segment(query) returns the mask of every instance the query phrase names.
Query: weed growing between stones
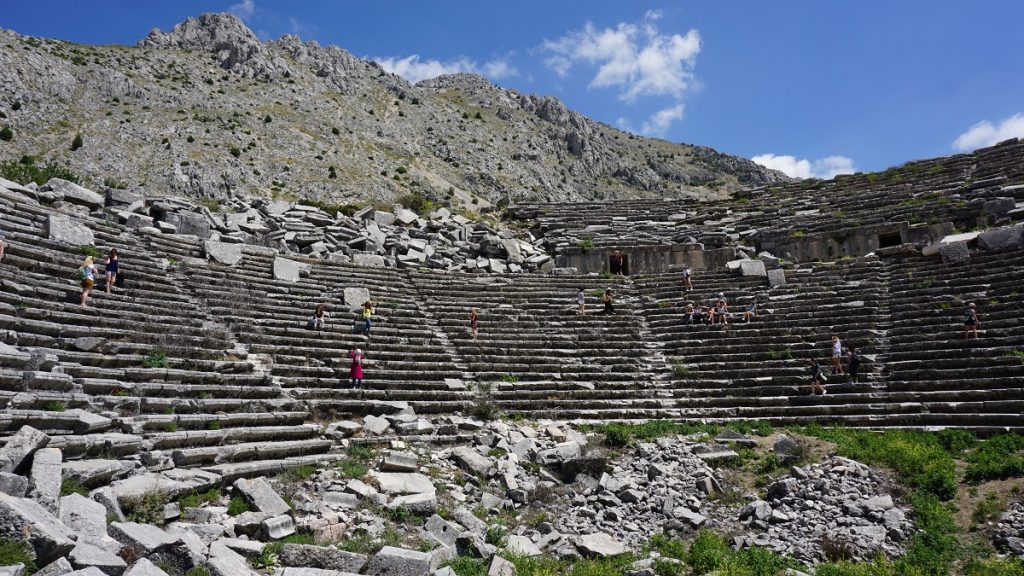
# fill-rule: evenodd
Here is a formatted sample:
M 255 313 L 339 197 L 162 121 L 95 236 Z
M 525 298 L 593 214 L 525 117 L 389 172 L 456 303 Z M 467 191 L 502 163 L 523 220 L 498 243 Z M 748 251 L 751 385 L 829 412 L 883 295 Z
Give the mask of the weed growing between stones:
M 89 490 L 83 486 L 79 480 L 69 477 L 63 477 L 61 484 L 61 488 L 60 492 L 61 496 L 68 496 L 72 494 L 77 494 L 88 497 Z
M 128 498 L 122 502 L 122 507 L 128 520 L 134 522 L 152 524 L 160 526 L 164 525 L 164 509 L 169 500 L 169 495 L 164 490 L 152 490 L 138 497 Z
M 250 507 L 247 501 L 240 496 L 233 496 L 229 502 L 227 512 L 230 516 L 237 516 L 243 513 L 250 511 Z
M 25 566 L 23 576 L 30 576 L 35 573 L 38 569 L 35 563 L 33 550 L 27 541 L 0 541 L 0 566 L 12 566 L 19 563 Z
M 317 468 L 312 465 L 308 465 L 291 468 L 283 472 L 280 477 L 282 481 L 291 483 L 304 481 L 308 479 L 316 472 Z
M 199 507 L 203 504 L 215 504 L 220 502 L 222 498 L 221 492 L 217 488 L 212 488 L 204 493 L 193 493 L 183 497 L 179 501 L 180 508 L 195 508 Z
M 372 447 L 360 444 L 351 444 L 347 450 L 348 459 L 337 462 L 337 466 L 344 476 L 348 478 L 362 478 L 367 475 L 372 464 L 377 456 L 376 452 Z
M 143 360 L 142 366 L 146 368 L 163 369 L 169 368 L 170 363 L 166 353 L 160 350 L 155 350 L 146 355 Z

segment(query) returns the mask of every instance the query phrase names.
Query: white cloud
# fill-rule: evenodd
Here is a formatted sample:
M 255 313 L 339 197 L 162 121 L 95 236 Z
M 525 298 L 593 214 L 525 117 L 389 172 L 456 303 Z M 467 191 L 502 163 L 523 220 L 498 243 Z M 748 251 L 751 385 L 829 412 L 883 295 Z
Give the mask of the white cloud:
M 778 170 L 791 177 L 798 178 L 816 178 L 829 179 L 841 174 L 847 174 L 855 172 L 854 161 L 846 156 L 832 155 L 812 161 L 805 159 L 798 159 L 791 155 L 777 155 L 769 153 L 755 156 L 750 160 L 767 168 Z
M 683 118 L 684 112 L 684 105 L 680 103 L 672 107 L 660 110 L 651 115 L 643 124 L 640 132 L 645 135 L 661 137 L 665 134 L 672 123 Z
M 699 31 L 692 29 L 685 34 L 661 34 L 656 24 L 661 15 L 658 11 L 648 11 L 639 24 L 621 22 L 616 27 L 599 30 L 589 21 L 581 30 L 571 31 L 557 40 L 545 40 L 539 49 L 552 55 L 545 59 L 546 65 L 561 77 L 568 75 L 576 64 L 584 63 L 597 68 L 589 86 L 596 88 L 619 88 L 619 99 L 631 103 L 641 96 L 669 96 L 679 100 L 695 84 L 694 69 L 701 46 Z
M 495 80 L 500 79 L 517 76 L 519 74 L 518 70 L 505 59 L 499 58 L 484 63 L 483 68 L 484 74 L 488 77 Z
M 955 140 L 952 145 L 954 149 L 965 151 L 993 145 L 1002 141 L 1013 138 L 1024 138 L 1024 115 L 1018 113 L 1004 119 L 997 125 L 993 125 L 989 120 L 984 120 L 972 126 Z
M 234 4 L 229 7 L 229 12 L 230 12 L 244 21 L 246 21 L 254 15 L 256 9 L 254 0 L 242 0 L 241 2 Z
M 386 57 L 388 58 L 373 58 L 385 71 L 399 75 L 414 84 L 422 80 L 428 79 L 447 74 L 464 73 L 471 73 L 482 74 L 494 80 L 501 79 L 518 75 L 519 71 L 504 58 L 496 58 L 485 63 L 481 66 L 477 62 L 466 57 L 461 57 L 445 62 L 434 59 L 421 60 L 417 53 L 404 58 Z

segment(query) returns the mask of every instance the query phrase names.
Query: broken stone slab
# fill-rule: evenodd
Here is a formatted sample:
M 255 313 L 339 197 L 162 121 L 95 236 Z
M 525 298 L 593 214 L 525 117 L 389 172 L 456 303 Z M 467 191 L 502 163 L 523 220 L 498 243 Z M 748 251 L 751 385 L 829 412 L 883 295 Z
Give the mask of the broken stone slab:
M 94 233 L 84 224 L 67 216 L 55 214 L 48 215 L 47 230 L 47 238 L 55 242 L 75 246 L 91 246 L 94 242 Z
M 273 277 L 278 280 L 295 283 L 300 280 L 302 270 L 308 268 L 308 265 L 289 259 L 279 257 L 275 257 L 273 261 Z
M 62 195 L 64 199 L 70 202 L 86 206 L 91 209 L 95 209 L 103 207 L 105 203 L 105 198 L 100 194 L 72 182 L 58 178 L 51 178 L 43 187 L 44 190 L 52 191 Z
M 0 341 L 0 366 L 11 367 L 24 367 L 31 361 L 32 357 L 29 353 L 20 350 Z
M 692 528 L 700 528 L 706 521 L 706 517 L 696 512 L 694 512 L 685 506 L 675 507 L 673 511 L 674 517 L 683 521 L 688 524 Z
M 0 471 L 5 472 L 21 473 L 29 468 L 32 456 L 36 451 L 45 447 L 50 442 L 50 437 L 44 433 L 28 425 L 21 427 L 15 435 L 10 438 L 0 451 Z
M 331 423 L 328 427 L 324 435 L 335 440 L 341 440 L 350 437 L 363 428 L 363 426 L 355 422 L 347 420 Z
M 65 576 L 104 576 L 104 572 L 96 567 L 92 566 L 70 572 Z
M 45 566 L 36 572 L 33 576 L 63 576 L 70 573 L 74 570 L 67 558 L 61 557 Z
M 311 545 L 285 544 L 278 557 L 280 565 L 290 567 L 302 567 L 358 573 L 366 566 L 368 558 L 366 555 L 344 551 L 336 548 Z
M 436 492 L 422 492 L 424 493 L 409 494 L 396 497 L 392 501 L 388 503 L 388 508 L 393 510 L 404 509 L 412 513 L 419 515 L 433 514 L 437 509 L 437 503 Z
M 24 497 L 28 490 L 28 478 L 17 474 L 6 472 L 0 472 L 0 492 L 15 497 Z
M 1024 225 L 1017 225 L 1017 226 L 1001 228 L 984 232 L 979 235 L 979 247 L 984 250 L 993 251 L 1001 251 L 1012 250 L 1024 247 Z
M 415 472 L 419 467 L 418 457 L 415 453 L 391 450 L 387 450 L 383 457 L 379 469 L 388 472 Z
M 91 541 L 100 541 L 107 537 L 106 509 L 104 505 L 78 494 L 71 494 L 60 499 L 60 519 L 66 526 L 74 531 L 79 535 L 79 539 L 85 538 Z
M 108 484 L 112 481 L 128 475 L 135 469 L 134 463 L 129 461 L 101 459 L 91 459 L 89 460 L 77 460 L 64 462 L 62 466 L 62 472 L 65 477 L 71 478 L 77 481 L 87 488 L 94 488 Z M 51 440 L 51 444 L 55 441 Z
M 226 556 L 218 556 L 208 560 L 208 565 L 211 576 L 260 576 L 257 572 L 253 571 L 243 559 Z
M 359 497 L 352 493 L 344 492 L 331 491 L 323 494 L 322 497 L 324 504 L 334 509 L 356 509 L 359 505 Z
M 121 576 L 127 568 L 125 561 L 114 553 L 85 542 L 79 542 L 67 557 L 75 569 L 83 569 L 92 566 L 99 569 L 108 576 Z
M 537 455 L 537 459 L 538 463 L 547 465 L 560 464 L 573 460 L 579 459 L 581 455 L 581 446 L 576 442 L 570 441 L 557 444 L 553 447 L 548 449 L 539 451 Z
M 439 545 L 449 547 L 454 547 L 457 538 L 461 530 L 456 524 L 447 521 L 434 513 L 424 524 L 421 537 L 428 540 L 435 542 Z
M 58 504 L 60 496 L 62 477 L 61 471 L 62 453 L 60 449 L 54 448 L 43 448 L 36 451 L 34 455 L 30 473 L 29 496 L 33 498 L 54 515 L 58 515 Z
M 352 261 L 356 266 L 381 268 L 385 267 L 385 261 L 384 257 L 377 254 L 359 253 L 352 254 Z
M 291 535 L 296 532 L 294 521 L 290 515 L 283 514 L 265 519 L 261 525 L 261 533 L 266 539 L 277 540 Z
M 416 222 L 418 218 L 417 214 L 411 210 L 407 209 L 401 209 L 395 213 L 395 218 L 398 223 L 404 226 L 410 225 Z
M 34 500 L 0 494 L 0 539 L 7 541 L 27 541 L 33 549 L 37 564 L 46 564 L 68 554 L 74 547 L 75 533 Z
M 769 286 L 774 287 L 785 285 L 786 281 L 785 271 L 780 268 L 769 270 L 766 273 Z
M 722 460 L 727 460 L 739 457 L 737 452 L 730 450 L 718 450 L 706 452 L 696 454 L 700 459 L 706 462 L 714 462 Z
M 605 533 L 591 533 L 593 534 L 581 535 L 576 540 L 576 546 L 583 555 L 590 557 L 604 557 L 620 555 L 627 551 L 626 547 L 620 542 L 609 535 Z
M 242 245 L 235 243 L 229 243 L 211 240 L 206 240 L 203 244 L 204 252 L 207 258 L 216 262 L 229 266 L 233 266 L 239 263 L 243 259 Z
M 234 482 L 233 487 L 250 505 L 254 510 L 275 516 L 291 513 L 291 508 L 274 490 L 268 481 L 262 477 L 251 479 L 240 478 Z
M 486 475 L 491 468 L 492 464 L 491 460 L 470 447 L 462 446 L 452 450 L 451 456 L 458 466 L 467 472 L 478 475 Z
M 543 553 L 528 537 L 519 535 L 512 535 L 507 538 L 506 548 L 515 555 L 529 557 L 539 556 Z
M 154 564 L 149 560 L 145 558 L 139 558 L 125 574 L 124 576 L 168 576 L 165 572 Z
M 205 240 L 210 239 L 212 235 L 210 222 L 203 214 L 188 212 L 183 212 L 179 214 L 179 221 L 177 225 L 177 233 L 183 235 L 194 236 L 201 240 Z
M 390 422 L 385 418 L 372 415 L 368 415 L 364 417 L 363 425 L 363 429 L 369 433 L 375 435 L 383 435 L 390 427 Z
M 130 547 L 140 556 L 147 556 L 154 553 L 169 551 L 182 546 L 183 542 L 179 537 L 171 535 L 155 525 L 132 522 L 114 522 L 109 525 L 108 534 L 123 545 Z
M 939 254 L 944 264 L 958 264 L 970 261 L 971 258 L 969 249 L 966 242 L 955 242 L 941 245 L 939 249 Z
M 427 576 L 430 571 L 430 563 L 431 557 L 429 553 L 422 552 L 389 546 L 385 546 L 371 559 L 366 568 L 365 575 L 370 576 Z
M 507 560 L 497 555 L 492 557 L 488 570 L 487 576 L 515 576 L 516 572 L 513 564 Z
M 348 306 L 356 307 L 357 306 L 363 306 L 364 303 L 370 300 L 370 293 L 367 288 L 355 287 L 347 287 L 343 289 L 343 302 Z

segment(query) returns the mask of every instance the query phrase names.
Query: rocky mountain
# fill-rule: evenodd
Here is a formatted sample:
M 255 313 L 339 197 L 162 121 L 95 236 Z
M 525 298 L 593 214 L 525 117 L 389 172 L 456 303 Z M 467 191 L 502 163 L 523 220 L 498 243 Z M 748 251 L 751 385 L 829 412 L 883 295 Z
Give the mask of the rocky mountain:
M 498 87 L 479 76 L 458 73 L 413 84 L 335 46 L 326 47 L 289 35 L 263 43 L 236 16 L 204 13 L 165 32 L 155 29 L 135 46 L 89 46 L 26 36 L 0 29 L 0 128 L 8 128 L 0 142 L 0 160 L 17 161 L 26 155 L 65 166 L 86 184 L 128 189 L 151 196 L 168 194 L 222 200 L 235 196 L 256 195 L 288 200 L 303 199 L 334 205 L 402 200 L 412 194 L 458 209 L 478 210 L 507 202 L 642 197 L 720 198 L 737 189 L 788 180 L 783 174 L 711 149 L 634 136 L 573 112 L 557 99 Z

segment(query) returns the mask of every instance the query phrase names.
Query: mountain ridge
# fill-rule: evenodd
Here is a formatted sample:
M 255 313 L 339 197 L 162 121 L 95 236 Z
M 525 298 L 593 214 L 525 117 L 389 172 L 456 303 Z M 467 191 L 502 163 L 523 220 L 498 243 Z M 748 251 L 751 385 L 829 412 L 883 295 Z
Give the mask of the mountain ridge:
M 481 76 L 465 74 L 442 76 L 413 84 L 336 46 L 326 46 L 290 35 L 262 43 L 235 15 L 209 13 L 189 18 L 165 32 L 155 28 L 134 46 L 87 46 L 0 31 L 0 80 L 9 90 L 0 100 L 0 125 L 11 127 L 13 138 L 0 142 L 0 160 L 12 161 L 27 155 L 64 165 L 87 181 L 126 187 L 145 194 L 220 199 L 235 195 L 256 195 L 340 203 L 390 202 L 413 195 L 473 211 L 508 202 L 678 197 L 714 200 L 739 189 L 789 181 L 783 174 L 708 148 L 634 136 L 575 112 L 558 99 L 496 86 Z M 81 146 L 71 150 L 74 136 L 81 135 Z

